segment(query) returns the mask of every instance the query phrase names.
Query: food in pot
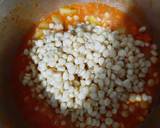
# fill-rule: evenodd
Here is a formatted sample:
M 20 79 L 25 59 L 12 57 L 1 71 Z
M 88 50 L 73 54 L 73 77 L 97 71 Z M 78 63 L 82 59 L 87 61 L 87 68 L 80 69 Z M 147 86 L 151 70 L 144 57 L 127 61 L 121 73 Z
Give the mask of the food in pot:
M 15 88 L 20 91 L 20 103 L 23 107 L 23 113 L 32 126 L 36 128 L 69 128 L 91 128 L 136 128 L 140 122 L 144 119 L 150 109 L 155 90 L 158 83 L 158 70 L 157 72 L 158 59 L 157 46 L 152 43 L 152 39 L 145 26 L 139 27 L 133 19 L 126 14 L 114 8 L 104 4 L 90 3 L 85 4 L 76 4 L 63 7 L 56 11 L 46 18 L 42 19 L 33 32 L 27 38 L 26 42 L 22 48 L 23 53 L 20 54 L 17 58 L 16 67 L 17 73 L 14 77 L 20 77 L 21 82 L 20 86 L 16 81 Z

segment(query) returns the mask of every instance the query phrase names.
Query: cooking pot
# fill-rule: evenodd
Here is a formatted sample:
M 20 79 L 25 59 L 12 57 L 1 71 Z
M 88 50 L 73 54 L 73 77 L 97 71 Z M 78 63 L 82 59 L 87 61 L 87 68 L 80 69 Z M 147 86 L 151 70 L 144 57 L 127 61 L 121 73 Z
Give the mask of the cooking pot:
M 13 93 L 11 88 L 12 82 L 10 82 L 12 61 L 16 53 L 18 46 L 22 43 L 22 39 L 25 34 L 32 28 L 33 24 L 39 20 L 42 17 L 47 15 L 54 10 L 58 8 L 67 4 L 75 3 L 80 2 L 96 2 L 96 0 L 38 0 L 0 0 L 0 128 L 23 128 L 27 127 L 27 121 L 23 120 L 23 116 L 18 112 L 19 107 L 16 103 L 13 97 Z M 115 7 L 127 13 L 133 17 L 140 24 L 145 24 L 150 31 L 153 36 L 155 43 L 160 44 L 160 24 L 159 26 L 160 20 L 160 4 L 159 0 L 102 0 L 97 2 L 103 2 L 110 5 Z M 157 102 L 154 103 L 152 111 L 150 115 L 146 118 L 145 122 L 139 127 L 148 128 L 160 128 L 160 121 L 159 123 L 160 115 L 160 108 L 158 108 L 158 95 L 157 97 Z

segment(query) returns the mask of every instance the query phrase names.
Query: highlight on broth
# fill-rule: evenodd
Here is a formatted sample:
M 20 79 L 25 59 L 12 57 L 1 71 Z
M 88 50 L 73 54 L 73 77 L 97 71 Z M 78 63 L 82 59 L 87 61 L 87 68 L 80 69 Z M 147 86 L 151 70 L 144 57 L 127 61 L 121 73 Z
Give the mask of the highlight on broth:
M 149 112 L 158 82 L 158 70 L 157 72 L 158 59 L 157 46 L 152 43 L 151 37 L 144 26 L 140 27 L 135 23 L 133 19 L 126 14 L 114 8 L 104 4 L 99 4 L 97 9 L 97 3 L 80 3 L 59 8 L 59 10 L 54 12 L 46 18 L 42 19 L 36 27 L 34 32 L 27 39 L 27 43 L 22 47 L 23 51 L 23 55 L 18 55 L 18 61 L 16 65 L 18 73 L 17 77 L 21 76 L 21 84 L 18 84 L 14 87 L 21 92 L 21 103 L 24 108 L 24 112 L 26 117 L 34 127 L 43 128 L 76 128 L 91 128 L 136 128 Z

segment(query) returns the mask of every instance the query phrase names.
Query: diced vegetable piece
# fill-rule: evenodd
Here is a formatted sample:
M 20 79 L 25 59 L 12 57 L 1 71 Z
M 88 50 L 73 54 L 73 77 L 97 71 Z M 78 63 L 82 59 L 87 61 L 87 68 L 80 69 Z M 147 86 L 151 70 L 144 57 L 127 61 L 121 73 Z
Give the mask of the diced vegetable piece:
M 107 12 L 105 12 L 104 15 L 104 17 L 108 19 L 109 17 L 110 19 L 110 14 Z
M 77 10 L 69 8 L 64 7 L 59 9 L 60 13 L 60 14 L 65 15 L 71 15 L 77 13 Z
M 96 25 L 100 25 L 100 22 L 98 22 L 95 16 L 88 16 L 87 21 L 91 24 Z
M 125 33 L 126 31 L 126 29 L 124 28 L 118 28 L 117 31 L 121 33 Z
M 40 39 L 43 35 L 43 31 L 40 29 L 36 29 L 35 33 L 33 37 L 36 39 Z
M 41 29 L 48 29 L 49 26 L 47 22 L 41 22 L 38 27 Z
M 61 17 L 59 17 L 55 15 L 51 17 L 53 22 L 59 23 L 62 22 L 60 18 Z

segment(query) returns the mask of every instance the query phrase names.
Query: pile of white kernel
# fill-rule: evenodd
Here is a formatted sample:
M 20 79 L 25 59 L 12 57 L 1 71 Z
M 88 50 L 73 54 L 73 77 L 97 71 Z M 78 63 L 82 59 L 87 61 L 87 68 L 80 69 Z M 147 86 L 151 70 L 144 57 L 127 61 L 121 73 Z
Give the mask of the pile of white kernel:
M 127 35 L 119 32 L 110 30 L 99 26 L 82 23 L 75 26 L 70 26 L 68 30 L 64 32 L 62 23 L 51 23 L 48 29 L 43 30 L 44 37 L 41 39 L 35 39 L 31 40 L 32 48 L 24 50 L 24 54 L 32 60 L 28 66 L 26 67 L 27 71 L 22 82 L 25 85 L 29 86 L 35 90 L 39 98 L 46 99 L 51 106 L 56 109 L 56 112 L 71 116 L 71 121 L 76 123 L 76 127 L 84 128 L 85 127 L 94 127 L 107 128 L 111 126 L 114 128 L 119 128 L 121 124 L 113 119 L 113 115 L 117 114 L 121 103 L 123 105 L 121 113 L 122 117 L 128 117 L 129 113 L 134 111 L 134 107 L 127 104 L 129 102 L 140 102 L 142 101 L 150 103 L 152 102 L 152 97 L 145 93 L 144 88 L 146 82 L 144 79 L 152 63 L 156 63 L 157 58 L 156 45 L 152 46 L 150 57 L 146 57 L 144 53 L 139 49 L 143 47 L 149 47 L 148 43 L 139 40 L 135 40 L 131 35 Z M 148 83 L 152 85 L 154 81 L 150 79 Z M 103 115 L 104 120 L 101 119 Z

